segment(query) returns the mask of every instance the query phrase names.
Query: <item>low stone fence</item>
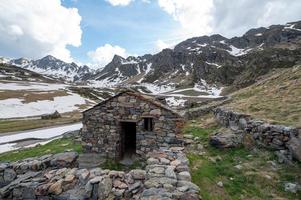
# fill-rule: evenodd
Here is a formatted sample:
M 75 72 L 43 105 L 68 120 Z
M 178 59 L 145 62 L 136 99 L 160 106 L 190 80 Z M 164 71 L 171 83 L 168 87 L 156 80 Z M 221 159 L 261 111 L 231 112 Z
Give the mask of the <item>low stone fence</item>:
M 293 127 L 289 127 L 281 125 L 274 125 L 267 123 L 263 121 L 257 120 L 248 115 L 235 112 L 222 108 L 217 108 L 213 110 L 213 112 L 216 119 L 220 124 L 231 129 L 235 131 L 240 130 L 244 130 L 242 131 L 250 136 L 252 140 L 254 140 L 257 145 L 273 150 L 277 151 L 283 155 L 290 159 L 293 157 L 297 160 L 301 161 L 301 130 Z
M 135 169 L 126 173 L 122 171 L 112 171 L 105 169 L 98 168 L 90 169 L 79 169 L 75 167 L 77 154 L 72 152 L 46 156 L 39 158 L 23 160 L 16 163 L 4 163 L 0 164 L 0 171 L 1 175 L 0 179 L 2 184 L 0 190 L 0 199 L 62 199 L 66 200 L 77 199 L 141 199 L 145 200 L 156 199 L 160 199 L 169 200 L 173 199 L 190 200 L 199 199 L 198 194 L 199 188 L 191 182 L 191 178 L 188 166 L 188 161 L 181 147 L 174 147 L 166 150 L 156 151 L 148 154 L 147 164 L 145 169 Z

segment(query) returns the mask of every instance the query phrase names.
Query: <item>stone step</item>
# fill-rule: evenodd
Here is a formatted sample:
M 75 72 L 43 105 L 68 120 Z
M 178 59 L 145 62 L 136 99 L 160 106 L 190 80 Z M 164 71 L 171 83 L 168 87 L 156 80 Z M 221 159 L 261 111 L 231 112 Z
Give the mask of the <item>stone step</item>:
M 94 153 L 83 153 L 85 154 L 80 154 L 78 159 L 79 167 L 80 168 L 85 168 L 89 169 L 93 168 L 98 167 L 103 164 L 104 164 L 105 160 L 105 159 L 98 154 Z

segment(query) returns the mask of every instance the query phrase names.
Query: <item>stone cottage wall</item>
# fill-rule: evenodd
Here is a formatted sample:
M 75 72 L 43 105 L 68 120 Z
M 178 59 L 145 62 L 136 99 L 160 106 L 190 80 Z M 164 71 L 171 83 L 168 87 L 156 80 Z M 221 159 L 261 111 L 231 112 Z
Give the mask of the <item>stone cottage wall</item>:
M 89 152 L 98 153 L 105 157 L 112 158 L 118 158 L 120 141 L 120 121 L 133 121 L 137 123 L 136 130 L 136 153 L 142 155 L 153 150 L 158 149 L 161 147 L 179 146 L 181 143 L 181 135 L 180 133 L 183 123 L 182 119 L 177 115 L 170 111 L 145 100 L 139 96 L 124 93 L 114 98 L 83 113 L 83 119 L 82 138 L 84 151 Z M 154 132 L 147 132 L 143 130 L 143 117 L 153 117 L 154 127 Z
M 222 108 L 217 108 L 213 110 L 213 112 L 216 119 L 220 124 L 233 130 L 244 130 L 244 132 L 251 136 L 251 138 L 255 141 L 257 145 L 267 148 L 271 150 L 279 151 L 288 157 L 293 157 L 301 162 L 301 130 L 293 127 L 289 127 L 281 125 L 275 125 L 269 124 L 259 120 L 254 119 L 247 115 L 235 112 Z

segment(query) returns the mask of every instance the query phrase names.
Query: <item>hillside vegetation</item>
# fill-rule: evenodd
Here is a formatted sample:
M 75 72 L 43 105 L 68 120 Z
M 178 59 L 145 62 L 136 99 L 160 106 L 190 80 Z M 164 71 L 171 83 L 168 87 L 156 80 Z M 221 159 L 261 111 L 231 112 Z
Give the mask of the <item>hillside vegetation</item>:
M 237 148 L 227 149 L 217 149 L 209 145 L 209 136 L 218 131 L 224 131 L 216 122 L 211 114 L 199 118 L 187 122 L 184 130 L 186 134 L 191 134 L 194 138 L 194 144 L 187 148 L 187 155 L 190 162 L 190 168 L 192 177 L 192 181 L 200 187 L 200 194 L 203 200 L 216 200 L 233 199 L 237 200 L 244 199 L 260 200 L 263 199 L 289 199 L 293 200 L 301 198 L 301 192 L 292 193 L 285 190 L 285 183 L 296 183 L 300 184 L 301 178 L 301 166 L 299 162 L 292 165 L 281 164 L 276 161 L 277 159 L 274 153 L 267 150 L 254 147 L 249 149 L 242 146 Z
M 257 83 L 245 88 L 231 94 L 232 101 L 225 106 L 236 111 L 249 114 L 257 118 L 266 120 L 271 123 L 275 123 L 301 127 L 301 65 L 286 69 L 278 69 L 260 78 Z

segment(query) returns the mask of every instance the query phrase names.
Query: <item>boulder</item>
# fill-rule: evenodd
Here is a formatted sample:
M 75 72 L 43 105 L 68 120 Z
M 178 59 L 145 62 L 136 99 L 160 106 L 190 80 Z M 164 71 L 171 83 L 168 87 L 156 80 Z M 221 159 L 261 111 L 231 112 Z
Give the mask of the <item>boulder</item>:
M 299 161 L 301 161 L 301 138 L 293 137 L 292 137 L 287 144 L 288 149 L 289 149 L 292 154 L 293 158 Z
M 233 131 L 229 131 L 225 132 L 220 132 L 216 133 L 209 138 L 209 144 L 215 147 L 220 148 L 231 148 L 240 146 L 242 144 L 243 132 L 241 131 L 231 132 Z
M 12 169 L 8 169 L 10 168 L 6 169 L 5 169 L 3 173 L 3 185 L 4 184 L 7 184 L 11 182 L 15 179 L 17 175 L 15 171 Z M 2 184 L 2 183 L 0 183 L 1 186 Z
M 106 199 L 109 195 L 111 191 L 112 187 L 112 181 L 108 175 L 106 175 L 107 176 L 104 176 L 101 182 L 99 182 L 98 186 L 98 190 L 97 190 L 98 192 L 97 197 L 98 195 L 98 199 L 103 200 L 101 199 Z
M 53 155 L 52 159 L 50 163 L 51 166 L 53 167 L 57 167 L 61 168 L 66 167 L 75 167 L 77 166 L 77 162 L 78 154 L 77 152 L 63 152 L 65 153 L 60 153 Z

